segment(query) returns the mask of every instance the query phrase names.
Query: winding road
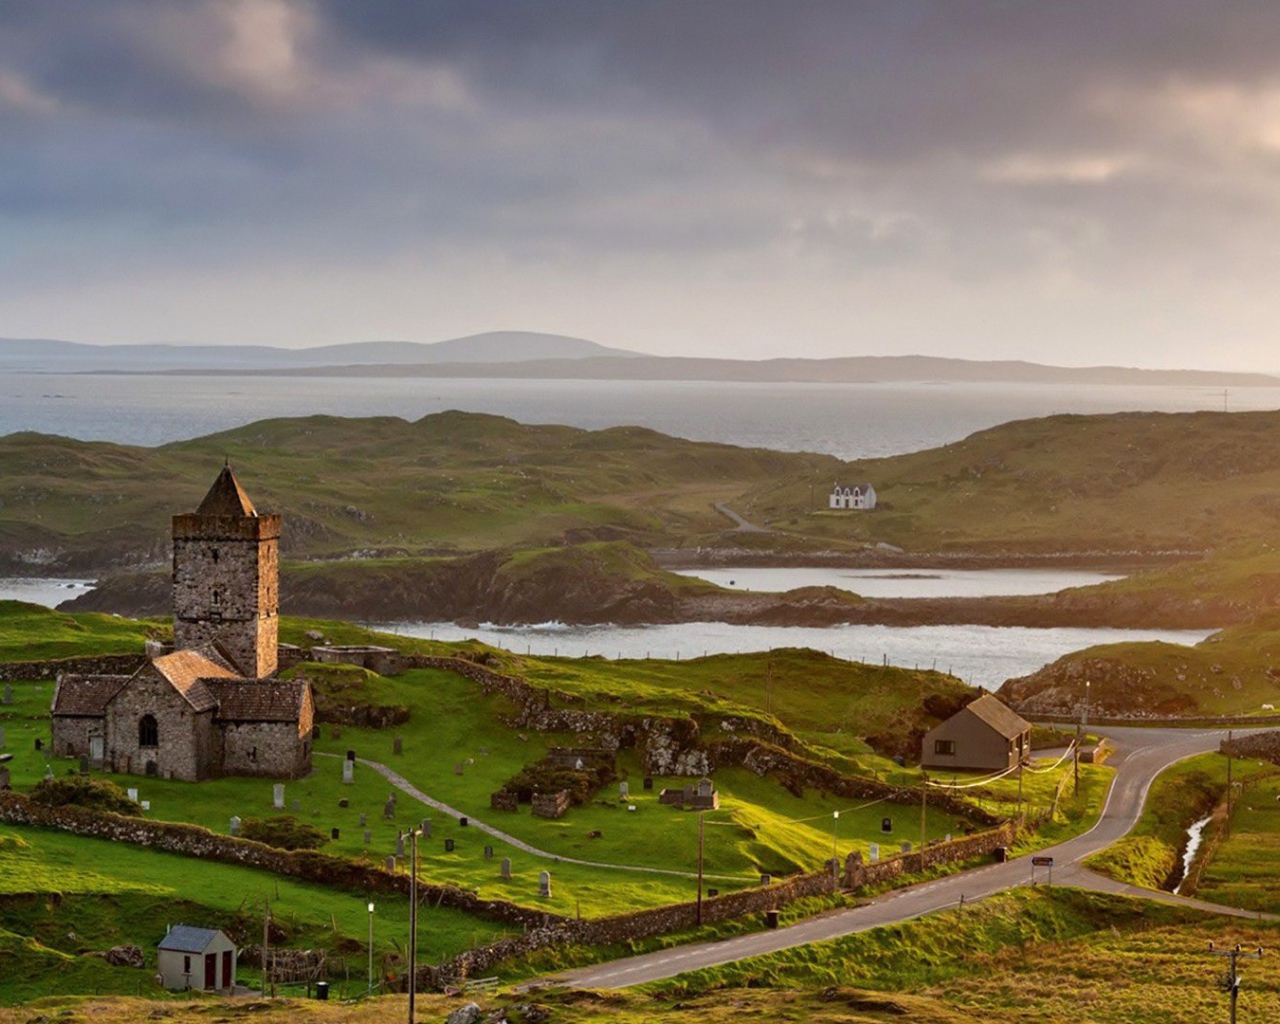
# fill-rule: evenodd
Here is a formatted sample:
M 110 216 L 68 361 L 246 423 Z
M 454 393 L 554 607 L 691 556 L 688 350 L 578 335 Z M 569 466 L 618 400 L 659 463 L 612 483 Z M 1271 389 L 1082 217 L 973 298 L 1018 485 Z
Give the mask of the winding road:
M 753 933 L 714 942 L 697 943 L 627 958 L 567 972 L 536 982 L 597 989 L 620 988 L 669 978 L 678 974 L 909 920 L 965 902 L 973 902 L 1032 881 L 1029 857 L 999 863 L 884 894 L 856 908 L 837 911 L 776 930 Z M 1091 831 L 1037 853 L 1054 858 L 1053 883 L 1127 895 L 1245 918 L 1273 917 L 1117 882 L 1084 868 L 1080 862 L 1126 835 L 1139 819 L 1150 785 L 1159 772 L 1185 758 L 1217 749 L 1227 731 L 1123 728 L 1100 729 L 1117 747 L 1112 762 L 1117 768 L 1102 815 Z

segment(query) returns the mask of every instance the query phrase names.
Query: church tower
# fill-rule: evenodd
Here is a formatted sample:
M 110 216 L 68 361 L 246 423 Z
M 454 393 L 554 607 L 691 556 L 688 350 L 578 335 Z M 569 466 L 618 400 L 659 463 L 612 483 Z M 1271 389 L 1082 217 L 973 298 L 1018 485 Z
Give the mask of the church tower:
M 217 641 L 245 677 L 264 678 L 277 672 L 279 543 L 281 516 L 259 514 L 228 466 L 224 467 L 195 513 L 173 516 L 173 599 L 175 647 L 181 651 Z

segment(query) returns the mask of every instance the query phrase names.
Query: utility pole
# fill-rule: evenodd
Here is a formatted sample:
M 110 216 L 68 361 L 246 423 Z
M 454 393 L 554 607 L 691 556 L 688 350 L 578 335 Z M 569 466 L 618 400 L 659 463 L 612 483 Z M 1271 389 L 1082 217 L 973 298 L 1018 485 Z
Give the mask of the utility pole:
M 411 875 L 410 894 L 411 898 L 410 915 L 410 949 L 409 966 L 410 970 L 409 987 L 408 1018 L 409 1024 L 414 1024 L 415 1018 L 416 986 L 417 903 L 417 883 L 416 879 L 418 860 L 418 838 L 421 834 L 421 829 L 414 829 L 410 832 L 411 850 Z
M 928 781 L 927 774 L 922 771 L 921 778 L 921 813 L 920 846 L 922 853 L 926 844 L 927 826 L 927 795 Z
M 1230 835 L 1232 810 L 1232 756 L 1231 751 L 1233 739 L 1233 731 L 1229 729 L 1226 748 L 1227 764 L 1226 803 L 1226 818 L 1224 826 L 1224 837 L 1229 839 Z
M 262 951 L 262 993 L 264 998 L 268 996 L 269 972 L 269 956 L 268 952 L 269 940 L 269 926 L 270 920 L 269 897 L 264 902 L 264 921 Z
M 703 881 L 704 859 L 705 817 L 705 811 L 700 811 L 698 817 L 698 869 L 696 915 L 696 925 L 701 926 L 703 922 Z
M 1262 947 L 1258 947 L 1256 952 L 1244 952 L 1240 944 L 1236 944 L 1233 948 L 1225 950 L 1219 950 L 1215 948 L 1214 943 L 1209 941 L 1209 954 L 1227 957 L 1229 961 L 1229 972 L 1221 981 L 1221 987 L 1230 995 L 1230 1024 L 1236 1024 L 1237 1018 L 1237 1003 L 1239 984 L 1238 961 L 1242 959 L 1261 959 L 1263 952 Z
M 369 924 L 368 947 L 368 994 L 372 996 L 374 984 L 373 981 L 374 977 L 373 970 L 373 926 L 375 905 L 371 900 L 368 904 Z
M 833 844 L 833 877 L 837 882 L 839 879 L 839 862 L 837 844 L 837 831 L 840 814 L 839 810 L 833 811 L 833 828 L 832 832 Z

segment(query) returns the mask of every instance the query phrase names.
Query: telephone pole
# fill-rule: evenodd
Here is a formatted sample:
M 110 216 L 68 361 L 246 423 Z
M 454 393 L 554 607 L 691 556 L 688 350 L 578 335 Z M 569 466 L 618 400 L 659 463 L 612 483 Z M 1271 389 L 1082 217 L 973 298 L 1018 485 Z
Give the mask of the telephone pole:
M 1224 991 L 1228 992 L 1230 997 L 1230 1024 L 1237 1024 L 1237 1004 L 1239 984 L 1238 961 L 1242 959 L 1261 959 L 1263 951 L 1262 947 L 1258 947 L 1256 952 L 1244 952 L 1238 942 L 1232 949 L 1220 950 L 1215 948 L 1214 943 L 1209 941 L 1209 951 L 1211 955 L 1227 957 L 1229 961 L 1229 971 L 1221 980 L 1220 984 Z
M 1224 824 L 1224 838 L 1230 838 L 1232 807 L 1232 756 L 1231 751 L 1233 739 L 1233 731 L 1229 729 L 1226 750 L 1227 761 L 1226 786 L 1226 816 Z
M 696 924 L 700 927 L 703 922 L 703 882 L 704 860 L 705 816 L 705 811 L 700 811 L 698 817 L 698 869 L 696 915 Z
M 417 908 L 417 879 L 418 853 L 418 839 L 421 834 L 421 829 L 412 829 L 409 834 L 411 843 L 410 922 L 409 955 L 409 987 L 408 1018 L 409 1024 L 415 1024 L 416 985 Z

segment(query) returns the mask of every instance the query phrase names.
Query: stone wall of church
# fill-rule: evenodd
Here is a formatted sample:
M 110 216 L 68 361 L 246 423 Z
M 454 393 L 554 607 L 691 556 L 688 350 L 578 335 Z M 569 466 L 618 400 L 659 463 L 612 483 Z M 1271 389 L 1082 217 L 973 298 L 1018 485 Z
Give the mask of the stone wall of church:
M 247 722 L 243 723 L 225 723 L 221 726 L 222 740 L 222 773 L 231 775 L 300 778 L 311 770 L 311 746 L 309 728 L 305 738 L 300 736 L 298 724 L 289 722 Z
M 212 720 L 212 711 L 197 713 L 177 691 L 155 670 L 149 667 L 140 672 L 109 704 L 107 714 L 106 760 L 117 771 L 141 775 L 148 774 L 148 762 L 155 762 L 154 775 L 195 782 L 214 774 L 216 738 Z M 139 722 L 148 713 L 157 719 L 158 745 L 144 749 L 139 743 Z
M 180 650 L 220 642 L 247 676 L 258 678 L 274 674 L 277 666 L 278 595 L 280 516 L 273 515 L 254 517 L 205 516 L 187 513 L 173 518 L 173 591 L 175 642 Z
M 52 720 L 52 744 L 54 757 L 74 758 L 89 754 L 89 738 L 94 735 L 104 736 L 104 718 L 72 717 L 55 716 Z

